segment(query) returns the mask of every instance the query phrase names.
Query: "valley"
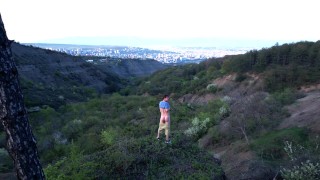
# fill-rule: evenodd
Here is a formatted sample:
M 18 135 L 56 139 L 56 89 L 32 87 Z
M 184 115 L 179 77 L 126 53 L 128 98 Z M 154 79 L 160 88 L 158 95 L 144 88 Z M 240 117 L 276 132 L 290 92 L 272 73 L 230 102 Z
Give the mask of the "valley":
M 200 179 L 290 179 L 290 171 L 297 167 L 299 172 L 308 179 L 319 178 L 319 126 L 317 109 L 320 105 L 318 100 L 319 94 L 320 41 L 316 42 L 302 42 L 271 47 L 266 49 L 249 51 L 244 54 L 207 59 L 198 64 L 193 63 L 176 66 L 168 66 L 156 61 L 112 59 L 95 64 L 86 62 L 87 57 L 77 56 L 17 44 L 13 44 L 13 52 L 21 79 L 21 84 L 27 107 L 40 107 L 35 111 L 29 112 L 30 120 L 34 133 L 37 138 L 40 156 L 47 178 L 54 179 L 64 178 L 97 179 L 166 179 L 170 178 L 181 179 L 187 178 Z M 172 146 L 156 140 L 156 136 L 159 120 L 158 104 L 163 94 L 170 94 L 170 104 L 172 108 Z M 4 133 L 0 131 L 0 152 L 2 177 L 7 177 L 13 167 L 3 148 L 5 142 Z M 315 167 L 314 171 L 304 171 L 304 163 L 310 163 Z

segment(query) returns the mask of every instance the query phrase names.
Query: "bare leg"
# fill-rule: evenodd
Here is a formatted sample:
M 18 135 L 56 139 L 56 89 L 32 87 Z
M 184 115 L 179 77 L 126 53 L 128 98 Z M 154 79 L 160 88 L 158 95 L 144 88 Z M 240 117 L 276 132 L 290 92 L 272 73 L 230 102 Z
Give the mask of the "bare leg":
M 162 129 L 161 128 L 161 122 L 166 118 L 162 116 L 161 115 L 160 119 L 158 131 L 157 136 L 158 140 L 160 138 L 160 134 Z
M 157 137 L 159 140 L 160 136 L 161 131 L 159 126 L 158 130 Z
M 166 119 L 166 123 L 167 127 L 165 131 L 166 137 L 166 141 L 169 141 L 170 139 L 170 116 L 167 116 Z

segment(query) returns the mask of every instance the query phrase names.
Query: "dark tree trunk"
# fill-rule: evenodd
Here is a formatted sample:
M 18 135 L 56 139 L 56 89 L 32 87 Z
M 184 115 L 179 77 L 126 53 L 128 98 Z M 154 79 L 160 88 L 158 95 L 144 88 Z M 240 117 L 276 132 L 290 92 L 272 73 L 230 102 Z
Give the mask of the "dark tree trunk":
M 40 163 L 36 145 L 36 141 L 31 130 L 23 101 L 23 97 L 21 91 L 18 80 L 18 74 L 17 69 L 13 60 L 11 49 L 11 43 L 8 39 L 5 31 L 1 16 L 0 14 L 0 120 L 3 125 L 7 141 L 6 148 L 13 159 L 17 174 L 17 179 L 45 179 L 45 177 Z

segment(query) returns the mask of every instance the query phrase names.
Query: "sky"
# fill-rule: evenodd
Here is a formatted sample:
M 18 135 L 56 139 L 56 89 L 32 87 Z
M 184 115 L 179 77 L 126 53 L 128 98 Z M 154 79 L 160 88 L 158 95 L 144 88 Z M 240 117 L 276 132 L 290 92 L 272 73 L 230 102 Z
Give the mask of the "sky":
M 89 0 L 0 0 L 0 11 L 9 39 L 24 43 L 46 42 L 51 40 L 62 41 L 67 38 L 74 40 L 81 37 L 135 37 L 147 39 L 158 38 L 156 39 L 211 38 L 242 40 L 260 40 L 280 42 L 315 41 L 320 40 L 319 6 L 317 0 L 222 0 Z

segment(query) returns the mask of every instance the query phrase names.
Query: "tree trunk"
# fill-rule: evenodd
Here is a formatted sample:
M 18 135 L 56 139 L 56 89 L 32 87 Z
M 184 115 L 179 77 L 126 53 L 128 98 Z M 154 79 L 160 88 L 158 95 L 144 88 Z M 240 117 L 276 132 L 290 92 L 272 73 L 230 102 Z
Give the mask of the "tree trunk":
M 3 125 L 7 141 L 6 148 L 13 159 L 17 174 L 17 179 L 45 179 L 45 177 L 40 163 L 36 145 L 36 141 L 31 130 L 23 101 L 23 97 L 21 91 L 18 80 L 18 74 L 17 69 L 13 60 L 11 49 L 11 41 L 8 40 L 0 14 L 0 120 Z

